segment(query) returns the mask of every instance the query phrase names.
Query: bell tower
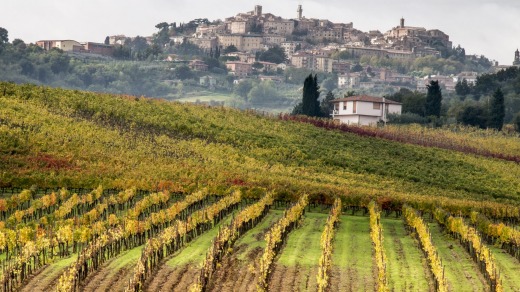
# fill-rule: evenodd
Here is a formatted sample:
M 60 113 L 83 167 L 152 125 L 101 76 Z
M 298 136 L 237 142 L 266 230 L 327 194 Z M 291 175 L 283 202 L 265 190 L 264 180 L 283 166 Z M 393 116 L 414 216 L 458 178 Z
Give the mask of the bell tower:
M 400 28 L 404 28 L 405 23 L 405 19 L 402 17 L 400 20 Z
M 515 58 L 513 64 L 514 65 L 520 65 L 520 51 L 517 49 L 515 52 Z
M 297 14 L 297 19 L 300 20 L 302 19 L 302 15 L 303 11 L 302 9 L 302 5 L 298 5 Z

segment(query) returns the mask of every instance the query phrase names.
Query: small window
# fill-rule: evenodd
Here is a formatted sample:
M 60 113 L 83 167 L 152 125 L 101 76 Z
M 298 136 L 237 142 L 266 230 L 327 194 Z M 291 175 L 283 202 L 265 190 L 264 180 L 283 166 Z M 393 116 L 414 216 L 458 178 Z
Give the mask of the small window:
M 381 103 L 374 102 L 373 105 L 373 109 L 375 109 L 380 110 L 381 106 Z
M 353 113 L 356 113 L 356 101 L 353 101 Z
M 347 102 L 343 103 L 343 110 L 347 110 L 347 103 L 345 103 Z

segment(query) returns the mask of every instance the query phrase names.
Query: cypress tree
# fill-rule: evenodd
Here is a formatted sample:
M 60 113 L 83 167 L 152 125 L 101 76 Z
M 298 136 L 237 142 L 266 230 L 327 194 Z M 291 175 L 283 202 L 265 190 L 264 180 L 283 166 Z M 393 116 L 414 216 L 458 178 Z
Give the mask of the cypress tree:
M 425 110 L 426 116 L 433 116 L 440 117 L 442 97 L 441 89 L 438 81 L 434 81 L 432 80 L 427 86 L 427 94 L 426 99 Z
M 311 73 L 305 80 L 303 89 L 302 106 L 302 114 L 304 115 L 316 117 L 320 116 L 320 105 L 318 100 L 319 96 L 319 89 L 317 75 L 313 76 Z
M 504 95 L 499 87 L 493 95 L 490 106 L 489 115 L 488 125 L 489 127 L 500 131 L 502 129 L 505 115 Z

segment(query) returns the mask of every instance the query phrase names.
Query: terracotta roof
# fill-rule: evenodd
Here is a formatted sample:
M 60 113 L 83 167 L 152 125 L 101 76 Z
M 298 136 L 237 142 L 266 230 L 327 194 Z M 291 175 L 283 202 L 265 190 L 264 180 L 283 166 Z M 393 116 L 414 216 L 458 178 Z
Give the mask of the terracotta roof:
M 383 102 L 383 98 L 381 97 L 377 97 L 365 95 L 360 95 L 358 96 L 354 96 L 343 98 L 334 99 L 333 101 L 334 103 L 338 102 L 349 101 L 355 101 L 374 102 Z M 402 104 L 400 103 L 392 100 L 386 99 L 385 98 L 385 103 L 388 104 Z

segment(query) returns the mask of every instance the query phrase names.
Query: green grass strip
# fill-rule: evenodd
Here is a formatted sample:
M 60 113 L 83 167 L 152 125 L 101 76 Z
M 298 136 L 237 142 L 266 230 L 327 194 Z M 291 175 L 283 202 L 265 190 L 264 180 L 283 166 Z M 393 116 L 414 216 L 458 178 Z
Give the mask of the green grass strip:
M 298 265 L 308 267 L 317 266 L 321 255 L 320 240 L 328 215 L 319 213 L 305 213 L 302 225 L 289 234 L 285 247 L 282 249 L 277 263 L 290 267 Z
M 460 245 L 458 241 L 442 231 L 440 227 L 437 223 L 429 223 L 429 227 L 432 237 L 432 242 L 436 247 L 440 257 L 443 261 L 443 265 L 445 269 L 445 273 L 450 291 L 485 291 L 488 289 L 488 285 L 480 273 L 476 264 L 466 250 Z
M 500 274 L 500 279 L 502 280 L 502 284 L 505 291 L 520 291 L 520 263 L 517 259 L 513 257 L 504 250 L 491 245 L 488 245 L 492 253 L 499 268 Z
M 426 261 L 418 245 L 411 236 L 407 235 L 402 219 L 393 219 L 383 218 L 381 221 L 383 226 L 384 238 L 384 246 L 387 257 L 387 270 L 389 281 L 389 287 L 395 291 L 429 291 L 428 276 Z
M 200 266 L 206 257 L 206 253 L 211 244 L 211 241 L 215 238 L 218 233 L 219 227 L 223 225 L 229 225 L 232 219 L 232 216 L 227 216 L 225 219 L 211 229 L 196 238 L 192 241 L 184 248 L 183 248 L 170 259 L 165 263 L 169 266 L 174 267 L 181 266 L 185 265 L 189 263 L 193 263 L 198 266 Z
M 267 232 L 269 227 L 280 219 L 283 215 L 283 210 L 270 210 L 264 219 L 256 226 L 247 232 L 235 242 L 235 247 L 237 247 L 245 244 L 245 248 L 240 250 L 237 254 L 237 258 L 240 260 L 246 260 L 248 255 L 253 249 L 258 248 L 264 249 L 266 244 L 265 239 L 264 241 L 265 232 Z
M 360 291 L 374 291 L 375 284 L 373 273 L 374 265 L 372 255 L 372 246 L 370 236 L 369 218 L 366 216 L 348 216 L 341 216 L 334 243 L 333 262 L 333 269 L 338 268 L 340 273 L 336 279 L 333 278 L 332 281 L 341 281 L 341 287 L 349 287 L 349 290 Z

